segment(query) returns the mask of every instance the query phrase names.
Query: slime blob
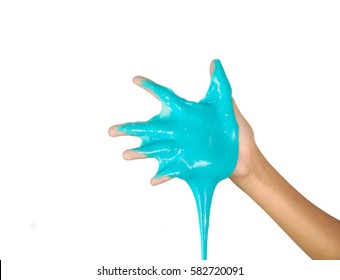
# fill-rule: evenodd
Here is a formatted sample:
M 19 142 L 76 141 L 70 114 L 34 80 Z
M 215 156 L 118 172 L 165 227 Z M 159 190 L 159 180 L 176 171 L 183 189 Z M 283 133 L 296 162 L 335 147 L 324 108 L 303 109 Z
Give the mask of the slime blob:
M 124 124 L 117 127 L 118 135 L 127 135 L 140 137 L 142 141 L 141 146 L 130 151 L 137 152 L 141 157 L 156 158 L 159 163 L 159 169 L 154 179 L 177 177 L 187 182 L 191 189 L 195 198 L 198 213 L 201 242 L 201 259 L 207 259 L 207 247 L 209 220 L 211 203 L 215 188 L 218 183 L 231 175 L 236 165 L 238 157 L 238 127 L 234 113 L 232 102 L 232 93 L 230 85 L 220 61 L 214 59 L 210 85 L 205 97 L 197 103 L 186 100 L 178 96 L 170 89 L 142 77 L 139 85 L 157 97 L 163 106 L 161 112 L 146 122 L 137 122 Z

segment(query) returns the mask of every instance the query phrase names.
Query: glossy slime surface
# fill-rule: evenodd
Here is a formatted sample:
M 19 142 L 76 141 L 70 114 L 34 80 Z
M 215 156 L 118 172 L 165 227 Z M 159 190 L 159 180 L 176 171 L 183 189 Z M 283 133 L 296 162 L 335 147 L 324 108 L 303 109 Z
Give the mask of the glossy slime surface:
M 214 69 L 212 73 L 210 85 L 205 97 L 197 103 L 186 100 L 178 96 L 170 89 L 157 84 L 150 80 L 142 80 L 141 86 L 155 95 L 162 102 L 162 111 L 147 122 L 135 122 L 121 125 L 117 130 L 128 135 L 140 137 L 142 141 L 141 146 L 132 150 L 151 158 L 156 158 L 159 163 L 159 169 L 154 178 L 169 177 L 177 177 L 187 182 L 194 195 L 198 212 L 201 242 L 201 259 L 207 259 L 207 242 L 211 202 L 216 185 L 222 180 L 230 176 L 235 168 L 238 157 L 238 127 L 234 113 L 232 102 L 232 93 L 230 85 L 220 61 L 214 60 Z

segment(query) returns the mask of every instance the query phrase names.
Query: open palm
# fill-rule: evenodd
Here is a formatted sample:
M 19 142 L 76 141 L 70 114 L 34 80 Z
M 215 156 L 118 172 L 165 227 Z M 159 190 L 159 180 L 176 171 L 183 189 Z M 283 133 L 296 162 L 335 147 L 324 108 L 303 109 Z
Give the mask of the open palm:
M 126 151 L 123 156 L 127 159 L 148 158 L 156 158 L 159 163 L 159 170 L 151 182 L 155 185 L 174 177 L 178 177 L 187 181 L 193 178 L 210 178 L 211 182 L 215 184 L 231 175 L 235 168 L 238 156 L 238 127 L 234 113 L 231 94 L 231 87 L 219 60 L 213 60 L 211 70 L 211 82 L 206 95 L 199 103 L 188 101 L 179 97 L 171 90 L 143 77 L 135 77 L 134 82 L 155 96 L 162 104 L 162 111 L 148 121 L 128 123 L 111 127 L 109 132 L 111 136 L 127 135 L 140 137 L 143 141 L 140 147 Z

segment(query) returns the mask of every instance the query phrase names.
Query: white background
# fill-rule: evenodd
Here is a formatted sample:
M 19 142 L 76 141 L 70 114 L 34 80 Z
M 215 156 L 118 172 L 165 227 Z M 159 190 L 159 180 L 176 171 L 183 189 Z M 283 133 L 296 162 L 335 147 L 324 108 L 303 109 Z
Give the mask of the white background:
M 97 279 L 96 269 L 102 266 L 146 267 L 153 264 L 163 267 L 184 267 L 203 265 L 243 266 L 248 279 L 278 279 L 312 276 L 339 279 L 339 262 L 312 262 L 278 226 L 248 197 L 228 180 L 221 182 L 216 190 L 212 206 L 209 239 L 209 262 L 200 261 L 199 233 L 195 203 L 189 187 L 177 179 L 157 187 L 149 186 L 149 180 L 157 171 L 157 160 L 126 162 L 121 157 L 123 150 L 140 145 L 136 138 L 110 138 L 107 134 L 108 126 L 128 121 L 147 120 L 159 112 L 160 106 L 154 98 L 130 82 L 134 75 L 143 75 L 171 88 L 185 99 L 198 101 L 205 95 L 209 82 L 209 62 L 215 58 L 221 59 L 232 86 L 234 97 L 239 107 L 254 129 L 257 143 L 267 158 L 292 185 L 312 202 L 333 216 L 340 218 L 339 181 L 340 135 L 339 131 L 340 19 L 337 1 L 0 1 L 0 254 L 4 279 Z

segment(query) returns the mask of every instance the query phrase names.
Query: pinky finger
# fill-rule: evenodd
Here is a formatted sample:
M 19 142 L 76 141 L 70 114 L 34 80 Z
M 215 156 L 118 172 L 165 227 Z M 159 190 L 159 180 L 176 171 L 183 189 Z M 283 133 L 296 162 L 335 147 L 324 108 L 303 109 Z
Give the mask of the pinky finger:
M 168 181 L 172 179 L 171 177 L 165 176 L 166 177 L 162 177 L 152 178 L 150 182 L 151 184 L 151 185 L 155 186 L 163 183 Z

